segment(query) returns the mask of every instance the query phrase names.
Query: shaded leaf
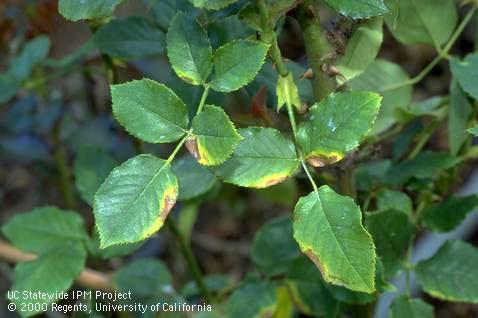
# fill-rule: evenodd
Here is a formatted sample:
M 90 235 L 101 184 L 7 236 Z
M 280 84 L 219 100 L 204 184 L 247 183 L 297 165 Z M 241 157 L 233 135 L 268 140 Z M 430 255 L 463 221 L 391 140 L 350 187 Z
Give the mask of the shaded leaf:
M 0 74 L 0 103 L 6 103 L 15 96 L 17 91 L 19 88 L 19 84 L 15 79 L 14 77 L 8 74 Z
M 148 79 L 143 79 L 110 86 L 111 90 L 114 116 L 127 131 L 134 136 L 147 142 L 156 143 L 164 143 L 176 141 L 185 134 L 188 122 L 187 108 L 181 99 L 171 90 L 164 85 Z
M 61 15 L 63 15 L 67 20 L 77 21 L 85 19 L 98 19 L 106 17 L 112 15 L 116 6 L 122 2 L 122 0 L 85 0 L 81 1 L 75 0 L 59 0 L 58 9 Z
M 366 135 L 372 126 L 380 107 L 381 97 L 377 94 L 365 92 L 346 92 L 344 93 L 332 94 L 319 103 L 312 107 L 306 120 L 299 127 L 297 140 L 308 162 L 315 166 L 322 166 L 339 161 L 344 157 L 346 153 L 356 148 Z
M 186 143 L 188 149 L 201 165 L 214 166 L 223 163 L 226 159 L 230 157 L 232 153 L 242 138 L 239 134 L 227 115 L 222 109 L 216 106 L 206 105 L 203 111 L 196 115 L 192 122 L 193 133 L 188 139 Z
M 111 56 L 131 59 L 160 54 L 164 53 L 165 43 L 164 36 L 160 29 L 156 27 L 153 23 L 142 17 L 130 17 L 120 20 L 114 20 L 104 25 L 97 30 L 93 37 L 93 41 L 96 47 L 103 53 Z
M 349 40 L 348 40 L 344 55 L 337 62 L 336 67 L 342 76 L 338 77 L 339 82 L 347 81 L 355 77 L 364 72 L 367 68 L 375 59 L 381 46 L 383 38 L 383 18 L 381 17 L 368 20 L 359 25 Z
M 466 132 L 468 121 L 473 111 L 472 104 L 468 101 L 467 97 L 454 79 L 451 84 L 448 111 L 449 109 L 448 124 L 448 137 L 450 150 L 453 155 L 457 155 L 461 147 L 468 136 Z
M 251 256 L 253 262 L 263 273 L 269 276 L 274 276 L 286 272 L 291 263 L 301 255 L 300 251 L 297 244 L 293 238 L 292 222 L 290 218 L 286 216 L 273 219 L 260 228 L 256 233 L 252 247 Z
M 259 283 L 247 283 L 235 291 L 230 297 L 226 304 L 226 312 L 228 318 L 241 318 L 245 317 L 258 318 L 271 316 L 275 312 L 277 304 L 277 296 L 273 286 L 264 282 Z
M 474 127 L 468 129 L 467 132 L 475 136 L 478 136 L 478 126 L 474 126 Z
M 411 299 L 406 296 L 400 296 L 393 301 L 391 308 L 390 318 L 400 318 L 404 317 L 411 318 L 434 318 L 434 311 L 433 307 L 420 299 Z
M 173 172 L 177 176 L 179 187 L 179 191 L 178 200 L 190 200 L 204 194 L 214 186 L 216 182 L 216 178 L 214 174 L 206 168 L 197 163 L 197 162 L 193 157 L 186 155 L 174 161 L 172 165 Z
M 88 239 L 83 220 L 79 214 L 73 211 L 60 209 L 52 206 L 47 206 L 34 209 L 30 212 L 18 214 L 12 217 L 2 228 L 2 232 L 12 243 L 16 247 L 24 251 L 38 253 L 42 253 L 50 250 L 68 242 L 73 242 L 77 243 Z
M 211 10 L 218 10 L 230 5 L 238 0 L 188 0 L 195 6 L 201 8 L 205 8 Z
M 385 16 L 385 20 L 389 29 L 396 38 L 401 42 L 408 45 L 415 44 L 431 44 L 437 47 L 447 42 L 454 30 L 458 20 L 457 8 L 455 0 L 385 0 L 386 3 L 390 10 L 390 14 Z
M 289 177 L 296 171 L 299 166 L 299 161 L 296 154 L 294 144 L 289 140 L 282 136 L 280 132 L 274 129 L 254 127 L 238 130 L 244 139 L 239 143 L 232 156 L 223 164 L 215 169 L 216 174 L 225 181 L 231 183 L 244 187 L 259 188 L 265 188 L 274 185 L 283 181 Z
M 382 211 L 387 210 L 398 210 L 403 212 L 409 216 L 411 216 L 413 208 L 412 201 L 408 195 L 402 192 L 389 190 L 384 190 L 378 194 L 377 199 L 377 206 L 378 210 Z
M 16 57 L 11 60 L 9 64 L 8 75 L 12 77 L 18 81 L 23 81 L 28 79 L 35 66 L 37 66 L 41 61 L 47 57 L 50 49 L 50 39 L 46 36 L 38 36 L 33 39 L 27 42 L 24 46 L 20 54 Z
M 451 70 L 454 76 L 465 92 L 478 101 L 478 89 L 475 84 L 478 78 L 478 53 L 468 55 L 462 62 L 456 58 L 452 57 L 450 63 Z
M 381 257 L 385 270 L 385 278 L 392 278 L 398 271 L 402 269 L 404 257 L 410 241 L 416 230 L 415 226 L 410 222 L 408 217 L 404 212 L 396 210 L 384 210 L 384 211 L 369 213 L 366 214 L 365 223 L 366 228 L 372 236 L 375 243 L 377 255 Z
M 416 278 L 418 282 L 426 292 L 434 297 L 444 300 L 450 301 L 461 302 L 478 303 L 478 273 L 478 249 L 467 243 L 460 241 L 447 241 L 434 256 L 427 260 L 418 263 L 415 268 Z
M 362 216 L 360 209 L 351 198 L 339 195 L 327 186 L 321 186 L 317 192 L 313 192 L 299 200 L 294 211 L 294 237 L 303 252 L 312 259 L 321 272 L 325 280 L 330 283 L 344 286 L 351 290 L 371 293 L 375 291 L 375 248 L 370 234 L 363 228 L 361 220 Z
M 194 18 L 179 11 L 173 18 L 169 27 L 167 37 L 168 57 L 172 66 L 178 77 L 193 85 L 197 85 L 206 83 L 212 69 L 212 48 L 206 31 Z
M 421 219 L 422 224 L 429 229 L 434 231 L 443 232 L 451 231 L 463 221 L 469 213 L 473 212 L 478 205 L 478 195 L 469 195 L 471 196 L 459 197 L 450 197 L 443 201 L 426 208 Z
M 382 101 L 382 105 L 372 130 L 372 134 L 379 134 L 392 126 L 395 121 L 395 112 L 398 107 L 409 105 L 412 95 L 412 87 L 408 85 L 391 89 L 396 85 L 400 84 L 410 79 L 408 75 L 400 65 L 380 59 L 377 59 L 371 63 L 367 69 L 361 74 L 351 80 L 348 84 L 353 90 L 360 90 L 373 91 L 378 93 L 383 97 Z
M 40 255 L 38 259 L 31 261 L 18 263 L 15 269 L 15 274 L 14 283 L 11 290 L 20 292 L 47 293 L 51 295 L 67 291 L 71 286 L 74 280 L 79 276 L 85 265 L 86 257 L 86 252 L 83 246 L 75 242 L 62 242 L 64 243 Z M 40 310 L 34 310 L 42 307 L 34 304 L 48 304 L 60 300 L 54 297 L 52 298 L 48 297 L 44 298 L 26 297 L 21 297 L 11 300 L 16 303 L 18 309 L 24 308 L 25 311 L 20 312 L 20 316 L 27 317 L 35 315 Z
M 355 19 L 359 19 L 383 15 L 388 12 L 387 6 L 384 4 L 383 0 L 325 0 L 328 5 L 340 13 L 344 15 Z
M 93 198 L 95 193 L 111 171 L 116 165 L 115 161 L 107 152 L 100 148 L 92 147 L 81 147 L 74 163 L 75 184 L 83 200 L 91 206 L 93 205 Z
M 138 155 L 114 169 L 100 187 L 94 198 L 94 211 L 96 223 L 99 232 L 101 248 L 124 243 L 132 243 L 140 241 L 152 235 L 161 228 L 169 212 L 177 200 L 178 184 L 168 162 L 150 155 Z
M 211 88 L 220 92 L 232 92 L 250 83 L 255 77 L 264 63 L 266 54 L 268 50 L 268 46 L 260 42 L 245 40 L 237 40 L 228 43 L 215 51 L 213 58 L 215 71 L 211 84 Z

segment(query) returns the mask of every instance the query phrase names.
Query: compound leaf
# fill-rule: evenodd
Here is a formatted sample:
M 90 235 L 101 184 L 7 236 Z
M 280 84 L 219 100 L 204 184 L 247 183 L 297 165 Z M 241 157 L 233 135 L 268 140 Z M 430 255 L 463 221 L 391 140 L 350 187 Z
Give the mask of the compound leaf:
M 232 92 L 250 83 L 255 77 L 264 63 L 266 54 L 268 50 L 268 46 L 260 42 L 247 40 L 237 40 L 228 43 L 215 51 L 213 59 L 215 70 L 213 79 L 210 87 L 219 92 Z
M 421 220 L 422 224 L 431 230 L 441 232 L 451 231 L 462 222 L 469 213 L 473 212 L 478 205 L 478 195 L 469 195 L 471 196 L 459 197 L 451 197 L 439 203 L 433 205 L 423 211 L 423 216 Z
M 233 154 L 226 162 L 215 169 L 217 175 L 227 182 L 245 187 L 258 188 L 265 188 L 280 183 L 292 175 L 297 169 L 300 163 L 297 157 L 294 145 L 291 141 L 282 136 L 280 132 L 274 129 L 266 128 L 253 127 L 238 130 L 244 139 L 239 144 L 236 148 Z
M 478 303 L 478 273 L 478 249 L 467 243 L 460 241 L 447 241 L 434 256 L 427 260 L 421 262 L 416 265 L 415 270 L 417 281 L 427 293 L 435 297 L 443 300 L 461 302 Z
M 383 17 L 378 17 L 366 21 L 360 24 L 348 42 L 345 51 L 344 56 L 339 59 L 336 66 L 341 75 L 337 80 L 344 82 L 349 80 L 364 72 L 367 68 L 375 59 L 379 51 L 383 38 Z
M 150 236 L 161 228 L 169 212 L 177 200 L 178 186 L 176 177 L 172 172 L 168 162 L 150 155 L 138 155 L 113 170 L 96 193 L 94 200 L 94 211 L 96 222 L 100 237 L 100 246 L 103 248 L 117 244 L 138 242 Z
M 452 58 L 450 64 L 451 70 L 454 76 L 457 80 L 465 92 L 469 94 L 473 98 L 478 100 L 478 89 L 475 85 L 478 78 L 478 53 L 468 55 L 462 62 L 456 58 Z
M 206 105 L 203 111 L 196 115 L 192 123 L 193 133 L 188 139 L 186 145 L 188 149 L 200 164 L 210 166 L 218 165 L 224 162 L 232 153 L 242 138 L 239 134 L 227 115 L 222 109 L 216 106 Z
M 206 30 L 194 18 L 189 15 L 179 12 L 173 18 L 169 27 L 167 38 L 167 49 L 168 57 L 174 70 L 179 77 L 189 83 L 196 85 L 205 84 L 212 69 L 212 48 Z
M 400 318 L 404 317 L 413 318 L 434 318 L 434 311 L 433 307 L 420 299 L 411 299 L 406 296 L 400 296 L 394 300 L 391 307 L 391 311 L 390 318 Z
M 238 0 L 189 0 L 193 5 L 199 8 L 205 8 L 209 10 L 218 10 L 226 7 L 237 1 Z
M 23 251 L 38 253 L 42 253 L 67 242 L 79 242 L 88 240 L 88 236 L 86 232 L 83 220 L 79 214 L 73 211 L 64 210 L 51 206 L 36 208 L 30 212 L 15 215 L 2 227 L 2 231 L 12 244 Z
M 142 17 L 130 17 L 122 20 L 114 20 L 104 25 L 97 30 L 94 35 L 93 40 L 97 48 L 103 53 L 111 56 L 125 58 L 137 58 L 165 53 L 164 52 L 164 36 L 160 29 L 148 20 Z
M 298 142 L 303 151 L 308 162 L 315 166 L 322 166 L 339 161 L 344 157 L 346 153 L 356 148 L 371 128 L 379 110 L 380 106 L 381 97 L 377 94 L 366 92 L 346 92 L 344 93 L 332 94 L 318 104 L 314 105 L 310 110 L 309 114 L 305 122 L 300 125 L 298 131 Z
M 164 85 L 148 79 L 142 79 L 111 86 L 113 108 L 113 112 L 116 118 L 123 127 L 132 135 L 147 142 L 154 143 L 164 143 L 176 141 L 185 134 L 188 122 L 187 108 L 181 99 L 171 90 Z
M 456 3 L 454 0 L 386 0 L 386 3 L 390 9 L 390 13 L 384 17 L 388 27 L 394 36 L 401 42 L 408 45 L 415 44 L 431 44 L 437 47 L 447 42 L 455 28 L 458 18 Z
M 299 199 L 294 211 L 294 237 L 303 252 L 316 264 L 325 280 L 330 283 L 343 286 L 354 291 L 373 293 L 375 289 L 375 264 L 376 260 L 374 244 L 370 235 L 362 225 L 362 215 L 360 209 L 351 198 L 339 195 L 327 186 L 322 186 L 317 191 Z
M 387 7 L 382 0 L 325 0 L 326 3 L 335 10 L 344 15 L 356 19 L 368 18 L 370 17 L 383 15 L 387 13 L 388 11 Z
M 62 15 L 67 19 L 73 21 L 77 21 L 85 19 L 97 19 L 104 18 L 113 14 L 115 7 L 123 1 L 121 0 L 85 0 L 81 1 L 77 0 L 60 0 L 58 5 L 58 9 L 61 15 Z

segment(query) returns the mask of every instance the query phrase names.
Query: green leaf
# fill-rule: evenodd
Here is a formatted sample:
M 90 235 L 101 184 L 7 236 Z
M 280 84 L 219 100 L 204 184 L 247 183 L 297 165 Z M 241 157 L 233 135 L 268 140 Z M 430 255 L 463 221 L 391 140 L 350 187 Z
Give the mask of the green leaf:
M 421 220 L 422 224 L 431 230 L 441 232 L 447 232 L 452 230 L 460 224 L 466 217 L 469 213 L 473 212 L 478 205 L 478 195 L 469 195 L 471 196 L 459 197 L 451 197 L 439 203 L 433 205 L 429 207 L 423 212 L 423 216 Z
M 409 217 L 404 212 L 395 210 L 384 210 L 384 211 L 369 213 L 366 214 L 365 223 L 366 228 L 372 236 L 375 243 L 377 255 L 381 257 L 385 270 L 385 278 L 392 278 L 402 267 L 405 254 L 411 238 L 416 231 L 415 226 L 409 221 Z
M 121 0 L 85 0 L 81 1 L 75 0 L 60 0 L 58 5 L 58 9 L 61 15 L 63 15 L 67 20 L 77 21 L 85 19 L 98 19 L 107 17 L 113 14 L 115 7 L 123 1 Z
M 347 84 L 354 90 L 360 90 L 373 91 L 378 93 L 383 97 L 382 106 L 375 122 L 372 132 L 374 134 L 379 134 L 392 126 L 395 121 L 394 113 L 398 107 L 409 105 L 412 95 L 412 87 L 408 85 L 391 89 L 396 85 L 400 84 L 410 79 L 408 75 L 400 65 L 380 59 L 377 59 L 369 65 L 365 72 L 356 77 Z
M 193 132 L 186 142 L 187 148 L 200 164 L 208 166 L 214 166 L 222 163 L 229 158 L 238 144 L 242 139 L 230 119 L 222 109 L 216 106 L 206 105 L 203 111 L 196 115 L 192 122 L 192 126 Z
M 411 216 L 413 208 L 412 201 L 408 195 L 402 192 L 389 190 L 384 190 L 378 194 L 377 199 L 377 207 L 379 211 L 390 210 L 398 210 L 403 212 L 409 216 Z
M 14 77 L 8 74 L 0 74 L 0 104 L 2 103 L 6 103 L 16 95 L 17 91 L 19 88 L 19 84 Z
M 470 128 L 466 131 L 474 136 L 478 136 L 478 125 L 476 126 L 475 126 L 471 128 Z
M 113 112 L 116 118 L 123 127 L 132 135 L 147 142 L 154 143 L 163 143 L 172 142 L 177 140 L 186 133 L 188 122 L 187 107 L 179 97 L 171 90 L 164 85 L 148 79 L 142 79 L 111 86 L 113 108 Z
M 89 254 L 94 257 L 99 257 L 103 259 L 108 259 L 125 256 L 130 254 L 141 247 L 142 242 L 131 243 L 119 245 L 112 246 L 102 249 L 100 247 L 100 240 L 98 232 L 96 228 L 94 228 L 91 239 L 87 243 L 87 249 Z
M 237 40 L 228 43 L 215 51 L 213 58 L 215 70 L 213 79 L 211 83 L 211 88 L 219 92 L 231 92 L 237 90 L 251 82 L 255 77 L 261 68 L 265 60 L 266 54 L 268 50 L 268 46 L 260 42 L 245 40 Z
M 467 97 L 454 79 L 451 84 L 448 111 L 449 109 L 448 124 L 448 137 L 450 150 L 453 155 L 457 155 L 461 147 L 467 138 L 468 137 L 466 130 L 469 118 L 473 111 L 472 106 Z
M 321 186 L 317 192 L 313 192 L 299 200 L 294 211 L 294 237 L 301 249 L 317 266 L 327 282 L 338 285 L 342 285 L 351 290 L 371 293 L 375 291 L 375 248 L 370 234 L 363 228 L 361 220 L 362 216 L 360 209 L 351 198 L 339 195 L 327 186 Z
M 286 77 L 280 76 L 278 78 L 276 89 L 276 93 L 278 101 L 277 110 L 280 110 L 284 104 L 288 105 L 292 107 L 296 107 L 296 109 L 301 110 L 302 108 L 302 103 L 299 94 L 298 89 L 294 81 L 293 74 L 289 73 Z
M 216 178 L 214 174 L 206 168 L 197 163 L 197 161 L 192 157 L 187 155 L 174 161 L 172 167 L 174 173 L 177 177 L 179 186 L 179 191 L 178 200 L 190 200 L 206 193 L 216 184 Z
M 391 308 L 390 318 L 401 318 L 405 317 L 410 318 L 434 318 L 434 311 L 433 307 L 420 299 L 411 299 L 406 296 L 400 296 L 393 301 Z
M 121 268 L 113 277 L 114 284 L 117 288 L 118 292 L 131 292 L 131 299 L 118 300 L 116 303 L 120 303 L 129 306 L 134 306 L 138 304 L 143 304 L 143 306 L 148 306 L 145 313 L 141 313 L 140 317 L 153 318 L 157 317 L 157 311 L 151 310 L 151 306 L 159 303 L 166 304 L 183 303 L 184 301 L 176 295 L 172 285 L 172 278 L 168 269 L 164 263 L 156 259 L 143 258 L 134 260 Z M 171 317 L 169 313 L 163 311 L 160 317 Z
M 300 2 L 296 0 L 268 0 L 267 3 L 269 17 L 274 25 L 276 24 L 277 20 L 284 16 L 288 12 L 293 10 Z M 257 31 L 262 31 L 262 24 L 261 20 L 260 13 L 256 5 L 252 4 L 246 6 L 239 12 L 239 16 L 240 20 L 247 24 L 248 26 Z
M 101 248 L 119 244 L 138 242 L 150 236 L 161 228 L 169 212 L 176 201 L 178 190 L 177 180 L 171 170 L 169 163 L 151 155 L 138 155 L 113 170 L 101 186 L 95 196 L 94 201 L 94 213 L 100 237 Z
M 300 163 L 296 154 L 294 144 L 289 140 L 282 136 L 280 132 L 274 129 L 254 127 L 238 130 L 244 139 L 239 143 L 232 156 L 223 164 L 215 169 L 216 174 L 225 181 L 239 186 L 255 188 L 265 188 L 280 183 L 292 175 L 297 169 Z
M 339 310 L 339 303 L 333 296 L 329 290 L 320 273 L 312 261 L 304 256 L 297 259 L 291 266 L 287 274 L 287 283 L 292 297 L 300 312 L 315 317 L 336 317 Z
M 301 254 L 297 245 L 293 238 L 292 222 L 290 218 L 288 216 L 275 218 L 267 223 L 256 233 L 252 247 L 251 256 L 253 262 L 263 273 L 269 276 L 274 276 L 285 273 L 289 267 Z
M 205 8 L 209 10 L 218 10 L 226 7 L 237 1 L 238 0 L 189 0 L 193 5 L 199 8 Z
M 238 318 L 249 317 L 253 318 L 270 317 L 275 312 L 277 304 L 277 298 L 275 290 L 272 285 L 262 282 L 260 283 L 247 283 L 233 293 L 230 297 L 225 307 L 228 318 Z
M 332 94 L 318 104 L 314 105 L 310 110 L 307 119 L 299 126 L 298 133 L 298 142 L 303 151 L 306 158 L 312 165 L 320 167 L 339 161 L 344 157 L 346 153 L 356 148 L 366 135 L 372 126 L 380 107 L 381 97 L 377 94 L 365 92 L 343 92 L 345 93 Z
M 381 46 L 383 38 L 383 17 L 379 17 L 373 19 L 367 20 L 360 24 L 347 43 L 344 55 L 337 62 L 336 67 L 342 76 L 338 77 L 338 80 L 343 83 L 363 73 L 367 68 L 375 59 Z
M 351 18 L 358 19 L 366 18 L 383 15 L 388 12 L 387 6 L 384 4 L 383 0 L 325 0 L 326 3 L 335 10 L 342 14 Z
M 206 30 L 192 17 L 179 11 L 173 18 L 170 25 L 167 36 L 167 49 L 168 57 L 172 66 L 178 77 L 194 85 L 198 85 L 206 83 L 211 72 L 212 68 L 212 48 Z
M 100 27 L 94 34 L 93 39 L 95 46 L 103 53 L 111 56 L 129 59 L 141 58 L 147 56 L 156 55 L 164 53 L 165 43 L 164 36 L 160 29 L 148 20 L 142 17 L 130 17 L 120 20 L 114 20 Z
M 50 49 L 50 39 L 46 36 L 38 36 L 33 39 L 27 42 L 24 46 L 20 54 L 16 57 L 11 60 L 9 64 L 8 75 L 12 77 L 18 81 L 23 81 L 28 79 L 31 74 L 33 70 L 41 61 L 47 57 Z
M 51 297 L 37 299 L 30 297 L 26 298 L 12 299 L 13 303 L 16 303 L 18 309 L 21 309 L 23 305 L 28 310 L 20 313 L 22 317 L 31 317 L 42 310 L 35 310 L 36 306 L 41 308 L 41 304 L 47 304 L 55 302 L 59 300 L 54 294 L 67 291 L 71 286 L 75 278 L 79 276 L 85 265 L 86 257 L 86 252 L 83 246 L 75 242 L 62 242 L 63 244 L 56 247 L 47 252 L 43 253 L 38 259 L 31 261 L 18 263 L 15 269 L 15 278 L 11 291 L 19 291 L 21 295 L 24 291 L 36 293 L 41 292 L 53 296 Z M 28 306 L 34 310 L 29 310 Z
M 434 297 L 444 300 L 450 301 L 461 302 L 478 303 L 478 273 L 478 249 L 467 243 L 460 241 L 448 241 L 434 256 L 427 260 L 418 263 L 415 268 L 416 278 L 418 282 L 426 292 Z
M 234 283 L 231 277 L 226 275 L 220 274 L 212 274 L 204 277 L 204 282 L 209 291 L 213 293 L 219 293 L 234 286 Z M 181 296 L 188 298 L 199 296 L 201 295 L 201 292 L 197 285 L 194 281 L 190 281 L 186 284 L 185 284 L 181 290 Z
M 415 44 L 431 44 L 437 47 L 447 42 L 454 30 L 458 20 L 457 8 L 455 0 L 386 0 L 385 2 L 390 9 L 390 13 L 384 17 L 388 27 L 394 36 L 401 42 L 408 45 Z
M 450 63 L 451 70 L 454 76 L 465 92 L 478 101 L 478 89 L 475 84 L 478 77 L 478 53 L 467 55 L 463 61 L 461 61 L 456 58 L 452 57 Z
M 68 210 L 63 210 L 50 206 L 35 208 L 30 212 L 14 215 L 2 228 L 2 232 L 14 246 L 24 251 L 38 253 L 43 253 L 68 242 L 73 242 L 77 243 L 88 239 L 82 217 L 78 213 Z
M 83 200 L 91 206 L 93 205 L 93 198 L 95 193 L 111 171 L 116 165 L 115 161 L 104 149 L 93 147 L 81 147 L 74 163 L 75 184 Z
M 167 30 L 174 15 L 180 11 L 191 15 L 192 16 L 196 17 L 200 15 L 201 11 L 197 9 L 187 0 L 169 0 L 165 1 L 161 0 L 143 0 L 148 10 L 151 14 L 155 22 L 159 25 L 161 29 Z
M 418 154 L 415 158 L 397 163 L 391 167 L 387 173 L 386 180 L 389 184 L 398 184 L 406 182 L 412 177 L 420 179 L 437 178 L 442 171 L 450 168 L 459 163 L 462 159 L 451 156 L 449 153 L 441 152 L 437 152 L 425 151 Z

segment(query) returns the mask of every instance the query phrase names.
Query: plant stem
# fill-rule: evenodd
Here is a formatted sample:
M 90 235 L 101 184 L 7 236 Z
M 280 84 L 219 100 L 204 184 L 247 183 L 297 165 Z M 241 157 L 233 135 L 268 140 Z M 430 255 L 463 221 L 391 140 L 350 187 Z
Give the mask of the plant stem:
M 166 220 L 166 225 L 178 242 L 179 246 L 184 257 L 187 263 L 194 280 L 196 284 L 199 289 L 201 294 L 208 303 L 211 303 L 212 299 L 211 295 L 206 285 L 199 267 L 190 245 L 184 238 L 179 229 L 176 223 L 172 217 L 168 217 Z
M 68 209 L 75 209 L 76 205 L 75 197 L 73 192 L 73 188 L 71 180 L 71 172 L 69 167 L 67 163 L 66 152 L 66 148 L 62 145 L 57 145 L 57 149 L 54 154 L 57 170 L 58 171 L 61 191 L 65 204 Z
M 333 50 L 324 33 L 321 24 L 318 9 L 313 0 L 304 0 L 299 6 L 297 12 L 298 19 L 303 32 L 306 53 L 309 65 L 313 72 L 313 79 L 312 83 L 314 96 L 316 101 L 320 101 L 327 96 L 334 90 L 335 84 L 335 80 L 330 76 L 322 71 L 322 65 L 333 56 Z
M 204 88 L 203 94 L 202 94 L 199 106 L 198 107 L 196 115 L 200 113 L 203 109 L 205 105 L 207 97 L 209 93 L 210 87 L 209 85 L 205 85 Z
M 417 75 L 411 79 L 400 83 L 394 84 L 383 89 L 379 92 L 384 92 L 408 86 L 413 85 L 419 82 L 440 62 L 444 59 L 449 59 L 449 52 L 465 28 L 471 20 L 477 9 L 475 5 L 467 14 L 462 21 L 450 38 L 448 42 L 442 50 L 438 50 L 439 55 Z

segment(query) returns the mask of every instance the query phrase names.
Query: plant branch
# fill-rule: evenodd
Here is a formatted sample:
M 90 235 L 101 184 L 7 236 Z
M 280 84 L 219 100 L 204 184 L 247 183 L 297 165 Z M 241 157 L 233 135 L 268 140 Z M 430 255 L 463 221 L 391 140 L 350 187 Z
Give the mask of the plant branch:
M 78 278 L 77 277 L 77 282 L 82 286 L 98 290 L 109 291 L 114 291 L 110 276 L 106 274 L 92 269 L 86 268 L 82 272 Z M 30 253 L 26 253 L 16 248 L 10 244 L 0 239 L 0 258 L 8 262 L 13 263 L 32 261 L 37 259 L 37 255 Z
M 178 243 L 182 253 L 187 263 L 194 280 L 200 291 L 204 299 L 209 303 L 211 303 L 212 299 L 211 295 L 206 285 L 202 274 L 197 261 L 192 251 L 190 244 L 185 240 L 178 227 L 176 223 L 172 217 L 168 217 L 166 220 L 166 225 L 172 234 L 176 239 Z
M 298 6 L 297 15 L 299 22 L 303 32 L 306 53 L 309 66 L 313 72 L 313 78 L 312 83 L 315 100 L 319 101 L 326 97 L 334 90 L 335 84 L 334 78 L 323 72 L 322 67 L 324 65 L 330 60 L 334 52 L 323 31 L 320 21 L 318 9 L 312 0 L 305 0 Z

